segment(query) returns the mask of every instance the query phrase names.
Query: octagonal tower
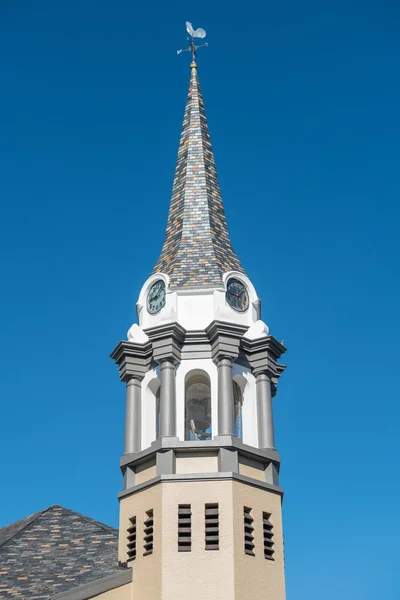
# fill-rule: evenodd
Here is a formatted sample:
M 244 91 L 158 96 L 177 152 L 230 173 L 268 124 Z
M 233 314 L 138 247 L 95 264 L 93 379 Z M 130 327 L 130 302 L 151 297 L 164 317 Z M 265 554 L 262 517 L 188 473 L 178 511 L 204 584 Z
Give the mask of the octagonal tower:
M 121 380 L 126 383 L 125 447 L 121 462 L 124 485 L 120 496 L 119 560 L 133 566 L 132 599 L 171 600 L 192 598 L 196 594 L 216 600 L 285 600 L 281 507 L 282 493 L 278 479 L 280 460 L 275 447 L 272 402 L 283 366 L 278 362 L 285 349 L 269 332 L 267 325 L 261 321 L 259 298 L 231 245 L 198 78 L 196 63 L 192 62 L 190 84 L 183 123 L 164 246 L 152 274 L 142 287 L 137 305 L 138 322 L 128 331 L 128 340 L 119 343 L 111 355 L 118 365 Z

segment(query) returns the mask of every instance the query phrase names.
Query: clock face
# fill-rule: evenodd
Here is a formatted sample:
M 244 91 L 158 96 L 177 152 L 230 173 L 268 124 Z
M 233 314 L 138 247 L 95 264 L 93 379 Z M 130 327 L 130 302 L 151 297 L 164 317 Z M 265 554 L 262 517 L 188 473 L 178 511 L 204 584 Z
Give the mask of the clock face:
M 147 309 L 150 314 L 154 314 L 159 312 L 165 305 L 166 301 L 166 288 L 164 280 L 156 280 L 152 285 L 148 293 L 147 300 Z
M 249 305 L 249 298 L 247 290 L 244 284 L 239 280 L 231 277 L 228 281 L 227 286 L 226 297 L 229 304 L 232 308 L 240 312 L 244 312 L 248 309 Z

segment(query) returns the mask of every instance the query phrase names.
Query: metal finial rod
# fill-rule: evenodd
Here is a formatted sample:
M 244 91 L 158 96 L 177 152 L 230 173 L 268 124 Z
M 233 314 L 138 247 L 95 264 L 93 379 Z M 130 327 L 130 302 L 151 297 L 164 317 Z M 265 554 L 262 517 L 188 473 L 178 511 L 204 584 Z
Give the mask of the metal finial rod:
M 178 55 L 183 52 L 191 52 L 192 56 L 192 64 L 197 57 L 197 51 L 199 48 L 208 46 L 207 42 L 203 44 L 199 45 L 195 45 L 195 38 L 199 38 L 203 39 L 206 35 L 205 29 L 199 28 L 194 30 L 190 22 L 186 22 L 186 29 L 190 36 L 189 40 L 191 45 L 188 48 L 179 50 L 177 52 Z

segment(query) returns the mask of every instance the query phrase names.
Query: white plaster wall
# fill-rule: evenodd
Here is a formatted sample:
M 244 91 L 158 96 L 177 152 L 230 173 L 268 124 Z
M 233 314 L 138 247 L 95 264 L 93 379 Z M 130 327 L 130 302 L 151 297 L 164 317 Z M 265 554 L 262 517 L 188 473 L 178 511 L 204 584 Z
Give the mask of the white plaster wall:
M 249 309 L 244 313 L 237 312 L 228 305 L 224 290 L 210 289 L 168 291 L 169 277 L 161 273 L 154 274 L 145 283 L 140 293 L 138 304 L 139 325 L 144 329 L 165 323 L 177 321 L 187 330 L 203 330 L 214 320 L 227 321 L 249 326 L 256 322 L 258 318 L 257 308 L 258 298 L 254 287 L 248 278 L 242 274 L 233 271 L 223 274 L 224 287 L 231 276 L 240 280 L 247 286 L 250 302 Z M 212 424 L 212 435 L 216 437 L 218 430 L 218 391 L 217 368 L 211 359 L 191 359 L 183 361 L 178 367 L 176 375 L 177 415 L 176 429 L 178 438 L 184 441 L 185 433 L 185 377 L 191 370 L 198 369 L 205 371 L 209 375 L 211 382 Z M 243 439 L 244 443 L 258 447 L 256 399 L 255 379 L 247 368 L 233 364 L 233 376 L 240 376 L 245 383 L 243 395 Z M 156 417 L 155 394 L 150 385 L 153 379 L 159 378 L 159 368 L 148 372 L 142 382 L 142 449 L 149 447 L 156 438 Z M 147 311 L 147 293 L 156 279 L 164 279 L 167 288 L 166 305 L 157 315 L 150 315 Z
M 207 290 L 207 292 L 202 291 L 191 293 L 179 292 L 176 294 L 177 298 L 177 321 L 187 330 L 203 330 L 214 320 L 214 290 Z
M 234 277 L 242 281 L 247 287 L 250 302 L 249 309 L 243 313 L 234 310 L 226 301 L 225 289 L 200 289 L 168 291 L 169 278 L 166 274 L 160 273 L 152 275 L 145 283 L 140 293 L 137 305 L 138 317 L 140 327 L 144 329 L 157 326 L 165 322 L 172 322 L 176 321 L 188 330 L 203 330 L 214 320 L 220 320 L 249 326 L 256 322 L 258 318 L 257 306 L 258 298 L 256 291 L 250 280 L 243 274 L 231 271 L 224 274 L 223 279 L 225 288 L 228 278 Z M 167 288 L 166 305 L 159 313 L 152 315 L 147 312 L 147 294 L 152 284 L 159 279 L 164 279 Z
M 217 434 L 218 430 L 218 374 L 217 367 L 211 359 L 191 359 L 182 361 L 177 367 L 176 376 L 176 429 L 178 438 L 184 442 L 185 436 L 185 381 L 187 374 L 194 370 L 200 370 L 206 372 L 210 378 L 211 388 L 212 434 L 213 439 Z M 233 363 L 233 376 L 242 389 L 243 397 L 242 415 L 243 419 L 243 442 L 258 448 L 256 390 L 255 379 L 248 368 Z M 141 449 L 148 448 L 156 438 L 156 398 L 155 391 L 159 381 L 159 366 L 155 369 L 151 369 L 145 376 L 142 382 L 142 438 Z
M 177 422 L 176 427 L 177 435 L 180 440 L 184 441 L 185 437 L 185 379 L 187 374 L 193 370 L 201 370 L 206 372 L 210 378 L 211 388 L 212 431 L 212 437 L 217 436 L 218 426 L 218 405 L 217 401 L 218 387 L 218 379 L 217 368 L 211 359 L 192 359 L 183 361 L 177 368 L 176 380 Z
M 206 372 L 210 378 L 211 388 L 212 432 L 213 437 L 217 435 L 218 427 L 218 377 L 217 368 L 211 359 L 192 359 L 183 361 L 177 366 L 176 375 L 176 425 L 177 437 L 184 442 L 185 436 L 185 380 L 188 373 L 194 370 L 200 370 Z M 147 373 L 142 381 L 142 427 L 141 431 L 142 437 L 141 449 L 148 448 L 156 438 L 156 400 L 155 389 L 158 384 L 160 375 L 159 370 L 159 366 L 155 369 L 152 369 Z
M 233 377 L 242 389 L 243 397 L 242 415 L 243 423 L 243 442 L 254 447 L 258 447 L 257 420 L 256 387 L 255 377 L 251 373 L 249 369 L 238 364 L 234 363 L 233 366 Z
M 236 311 L 228 304 L 224 290 L 209 290 L 206 292 L 202 290 L 193 290 L 189 293 L 184 291 L 179 291 L 176 293 L 177 297 L 177 320 L 186 330 L 204 330 L 213 320 L 218 320 L 237 323 L 242 325 L 249 326 L 256 322 L 258 317 L 256 308 L 257 300 L 257 295 L 252 293 L 252 289 L 248 284 L 248 288 L 250 299 L 250 305 L 248 310 L 243 313 Z
M 148 448 L 156 438 L 156 398 L 155 391 L 160 375 L 158 366 L 156 369 L 149 370 L 142 381 L 142 396 L 141 407 L 142 411 L 141 434 L 141 449 Z
M 154 327 L 163 323 L 164 322 L 176 321 L 176 294 L 169 292 L 168 293 L 169 279 L 168 275 L 161 273 L 156 273 L 149 278 L 142 287 L 136 307 L 137 310 L 139 326 L 143 329 Z M 167 292 L 166 295 L 166 303 L 163 309 L 155 314 L 150 314 L 147 310 L 147 296 L 151 286 L 155 281 L 160 279 L 164 280 Z

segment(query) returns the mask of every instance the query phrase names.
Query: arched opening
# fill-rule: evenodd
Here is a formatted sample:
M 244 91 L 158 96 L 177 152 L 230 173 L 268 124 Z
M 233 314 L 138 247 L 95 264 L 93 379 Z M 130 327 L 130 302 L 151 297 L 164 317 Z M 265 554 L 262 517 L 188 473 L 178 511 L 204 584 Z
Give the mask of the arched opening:
M 241 389 L 237 382 L 234 379 L 233 384 L 234 410 L 234 433 L 236 437 L 242 440 L 243 438 L 243 397 Z
M 159 386 L 157 390 L 155 398 L 156 402 L 156 438 L 157 440 L 160 436 L 160 397 L 161 387 Z
M 160 384 L 160 380 L 156 377 L 149 381 L 148 387 L 149 393 L 148 397 L 149 408 L 151 407 L 148 417 L 151 422 L 152 440 L 160 438 L 160 390 L 161 392 Z
M 211 386 L 209 376 L 203 371 L 192 371 L 186 376 L 185 387 L 185 440 L 210 440 L 212 436 L 211 397 Z

